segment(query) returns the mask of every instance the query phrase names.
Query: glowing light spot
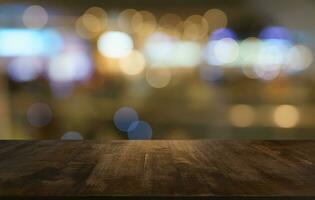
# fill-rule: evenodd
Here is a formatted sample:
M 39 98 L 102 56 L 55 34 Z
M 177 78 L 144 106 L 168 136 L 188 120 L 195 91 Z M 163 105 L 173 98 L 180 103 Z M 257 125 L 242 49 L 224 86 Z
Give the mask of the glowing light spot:
M 222 29 L 218 29 L 211 34 L 210 39 L 210 40 L 214 41 L 215 40 L 220 40 L 226 38 L 236 39 L 236 34 L 233 30 L 226 28 L 220 28 Z
M 230 38 L 226 38 L 219 40 L 215 45 L 214 49 L 214 53 L 218 61 L 219 61 L 225 64 L 227 63 L 231 63 L 237 59 L 239 54 L 239 47 L 236 41 Z
M 42 73 L 43 69 L 43 64 L 40 60 L 36 58 L 24 57 L 19 57 L 14 59 L 8 64 L 7 71 L 11 79 L 18 82 L 23 82 L 30 81 L 35 79 Z
M 156 32 L 149 37 L 148 38 L 145 43 L 144 49 L 144 53 L 147 59 L 149 64 L 153 67 L 192 67 L 196 66 L 201 63 L 201 56 L 202 52 L 200 44 L 196 42 L 192 41 L 181 41 L 175 38 L 163 33 Z
M 24 25 L 28 28 L 42 28 L 47 24 L 48 20 L 48 15 L 46 10 L 42 7 L 37 5 L 35 5 L 28 7 L 24 12 L 22 18 Z
M 113 120 L 114 120 L 114 123 L 117 129 L 124 132 L 128 132 L 129 128 L 130 127 L 132 123 L 137 122 L 139 119 L 137 112 L 132 108 L 128 107 L 123 107 L 121 108 L 115 112 Z
M 165 68 L 163 69 L 148 69 L 146 73 L 146 78 L 147 82 L 151 87 L 156 88 L 162 88 L 167 86 L 171 80 L 171 72 L 169 69 Z
M 164 25 L 176 26 L 181 20 L 181 18 L 177 15 L 173 13 L 168 13 L 164 15 L 159 19 L 159 24 L 163 26 Z
M 171 61 L 175 46 L 173 38 L 163 33 L 157 32 L 149 36 L 146 41 L 144 47 L 144 52 L 147 59 L 150 65 L 157 66 L 169 66 Z
M 52 112 L 50 108 L 47 104 L 43 103 L 33 103 L 29 108 L 27 112 L 27 117 L 28 121 L 32 126 L 37 127 L 42 127 L 48 125 L 52 118 Z
M 36 30 L 32 29 L 33 30 L 27 29 L 0 29 L 0 55 L 5 57 L 16 56 L 50 56 L 55 54 L 59 52 L 63 46 L 62 38 L 59 33 L 53 30 L 49 29 Z
M 172 54 L 172 58 L 171 56 L 170 61 L 171 66 L 184 67 L 194 67 L 201 63 L 201 48 L 199 44 L 195 42 L 187 41 L 180 41 L 175 44 Z
M 259 57 L 262 45 L 262 41 L 256 38 L 251 37 L 253 38 L 248 38 L 244 40 L 240 43 L 240 54 L 241 64 L 245 66 L 250 66 L 250 67 L 258 62 Z
M 89 14 L 93 15 L 99 19 L 102 23 L 104 25 L 106 25 L 107 19 L 107 14 L 105 10 L 99 7 L 91 7 L 85 11 L 85 14 Z
M 283 27 L 275 26 L 271 26 L 273 27 L 268 27 L 262 30 L 259 36 L 262 39 L 278 39 L 291 41 L 292 40 L 292 36 L 290 31 L 287 29 Z
M 228 20 L 227 16 L 226 15 L 222 10 L 216 9 L 209 9 L 204 15 L 204 16 L 207 21 L 209 26 L 209 30 L 212 31 L 219 28 L 225 28 L 227 26 Z
M 255 114 L 254 110 L 251 106 L 247 105 L 236 105 L 231 108 L 229 112 L 229 119 L 234 126 L 241 127 L 247 127 L 252 125 L 255 119 Z
M 284 40 L 279 40 L 271 39 L 269 40 L 265 40 L 262 45 L 261 48 L 258 59 L 256 64 L 262 66 L 266 67 L 270 69 L 276 68 L 280 68 L 282 64 L 283 64 L 285 59 L 286 53 L 291 45 L 290 43 Z
M 89 58 L 86 54 L 78 52 L 67 52 L 69 53 L 64 53 L 57 56 L 53 58 L 52 59 L 49 65 L 48 71 L 48 75 L 50 79 L 50 80 L 58 82 L 65 82 L 70 81 L 85 80 L 89 78 L 92 72 L 91 65 Z
M 61 138 L 63 140 L 83 140 L 83 138 L 80 133 L 73 131 L 68 131 L 70 132 L 66 132 Z
M 148 140 L 152 138 L 152 129 L 150 125 L 146 122 L 142 121 L 137 121 L 132 123 L 128 131 L 128 138 L 131 140 Z
M 137 51 L 138 50 L 134 50 L 126 56 L 120 59 L 119 61 L 119 65 L 122 71 L 127 74 L 130 75 L 135 75 L 141 73 L 145 67 L 145 59 L 141 52 Z
M 148 35 L 154 32 L 156 28 L 156 19 L 155 17 L 151 12 L 147 11 L 141 11 L 132 16 L 131 22 L 133 30 L 138 34 L 144 36 Z
M 111 58 L 121 58 L 127 55 L 132 51 L 133 47 L 133 42 L 131 38 L 128 34 L 121 32 L 107 32 L 102 35 L 101 36 L 98 41 L 98 48 L 101 53 L 105 56 L 107 56 Z
M 208 34 L 208 24 L 206 20 L 203 16 L 197 15 L 191 15 L 185 20 L 184 25 L 183 39 L 190 40 L 201 40 L 205 38 Z
M 125 31 L 130 32 L 131 32 L 132 28 L 132 22 L 133 16 L 134 16 L 138 13 L 137 10 L 133 9 L 128 9 L 124 10 L 119 14 L 118 19 L 118 24 L 119 28 Z
M 89 25 L 87 21 L 92 18 L 92 19 L 95 18 L 94 16 L 90 15 L 86 16 L 85 14 L 85 23 L 84 20 L 84 16 L 78 18 L 75 23 L 75 28 L 76 32 L 81 38 L 86 39 L 90 39 L 95 38 L 98 34 L 99 33 L 95 31 L 91 31 L 88 27 L 85 26 L 86 24 L 92 28 L 96 25 Z M 87 17 L 90 16 L 92 17 Z
M 313 60 L 313 56 L 312 52 L 308 47 L 301 45 L 297 45 L 290 48 L 286 56 L 285 64 L 286 70 L 290 72 L 294 72 L 303 70 L 307 68 L 312 64 Z
M 91 14 L 84 14 L 82 17 L 82 22 L 85 27 L 90 31 L 98 33 L 99 32 L 102 30 L 102 24 L 100 20 L 95 16 Z
M 286 128 L 291 128 L 295 126 L 296 126 L 299 121 L 300 116 L 299 112 L 296 107 L 295 107 L 291 105 L 280 105 L 282 106 L 278 106 L 274 111 L 273 116 L 274 121 L 279 127 Z

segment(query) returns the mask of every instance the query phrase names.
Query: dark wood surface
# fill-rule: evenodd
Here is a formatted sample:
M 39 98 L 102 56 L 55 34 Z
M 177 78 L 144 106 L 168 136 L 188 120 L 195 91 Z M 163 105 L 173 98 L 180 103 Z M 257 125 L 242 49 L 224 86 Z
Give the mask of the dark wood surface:
M 102 195 L 135 196 L 205 196 L 315 196 L 315 141 L 246 141 L 224 140 L 202 140 L 183 141 L 72 141 L 0 141 L 0 196 L 17 196 L 21 195 L 32 196 L 98 196 Z

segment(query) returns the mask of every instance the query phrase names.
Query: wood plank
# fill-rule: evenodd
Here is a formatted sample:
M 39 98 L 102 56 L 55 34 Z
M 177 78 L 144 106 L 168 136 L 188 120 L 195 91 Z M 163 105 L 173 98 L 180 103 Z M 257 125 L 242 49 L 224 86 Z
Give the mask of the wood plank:
M 244 140 L 240 141 L 232 140 L 173 140 L 169 141 L 19 141 L 0 141 L 0 196 L 108 196 L 112 195 L 123 196 L 251 196 L 315 196 L 315 141 L 252 141 Z

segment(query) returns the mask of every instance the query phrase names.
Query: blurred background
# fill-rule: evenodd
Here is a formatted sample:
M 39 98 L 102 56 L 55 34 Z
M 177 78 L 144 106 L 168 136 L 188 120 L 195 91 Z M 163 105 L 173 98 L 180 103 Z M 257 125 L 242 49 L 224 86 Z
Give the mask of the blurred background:
M 55 1 L 24 0 L 6 0 L 0 2 L 0 139 L 183 139 L 200 139 L 213 138 L 236 139 L 315 139 L 315 69 L 314 62 L 315 38 L 315 0 L 279 0 L 275 1 L 253 0 L 233 0 L 228 1 L 216 0 L 119 0 L 111 1 L 83 0 Z

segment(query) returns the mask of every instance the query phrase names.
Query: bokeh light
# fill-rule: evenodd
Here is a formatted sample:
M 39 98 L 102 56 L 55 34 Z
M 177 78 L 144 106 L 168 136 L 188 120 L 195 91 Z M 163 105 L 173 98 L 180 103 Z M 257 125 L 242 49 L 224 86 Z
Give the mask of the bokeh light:
M 272 27 L 267 27 L 263 29 L 259 35 L 259 38 L 264 39 L 275 39 L 286 40 L 291 41 L 292 39 L 292 35 L 290 31 L 287 28 L 278 26 L 270 26 Z
M 145 59 L 142 53 L 136 50 L 134 50 L 131 52 L 126 56 L 120 59 L 119 62 L 120 69 L 125 73 L 129 75 L 135 75 L 140 73 L 144 70 L 146 63 Z
M 117 22 L 120 29 L 127 32 L 132 32 L 132 22 L 133 16 L 137 14 L 138 13 L 137 10 L 133 9 L 125 9 L 119 14 Z
M 175 44 L 174 38 L 164 33 L 159 32 L 155 32 L 148 37 L 145 42 L 144 49 L 144 53 L 150 65 L 155 66 L 169 66 L 172 59 L 172 53 L 174 52 Z
M 47 125 L 52 120 L 52 116 L 53 114 L 49 106 L 45 103 L 38 102 L 33 104 L 28 108 L 27 115 L 27 119 L 30 124 L 35 127 L 42 127 Z
M 295 45 L 288 50 L 285 61 L 285 67 L 287 71 L 291 72 L 295 72 L 304 70 L 310 66 L 312 64 L 313 60 L 313 55 L 311 50 L 307 47 L 303 45 Z
M 63 82 L 74 81 L 87 80 L 90 76 L 92 72 L 91 65 L 89 58 L 85 53 L 81 52 L 71 51 L 73 52 L 67 52 L 59 55 L 55 57 L 50 61 L 48 69 L 48 76 L 50 80 L 57 82 Z
M 208 34 L 208 24 L 206 20 L 203 16 L 199 15 L 191 15 L 186 19 L 184 23 L 183 38 L 185 40 L 201 40 L 205 38 Z
M 113 118 L 114 122 L 115 125 L 117 129 L 124 132 L 128 132 L 129 128 L 130 127 L 132 123 L 137 122 L 139 119 L 137 112 L 132 108 L 130 107 L 121 107 L 123 108 L 119 108 L 115 113 Z
M 234 62 L 238 57 L 239 53 L 239 46 L 237 42 L 233 39 L 229 38 L 225 38 L 218 41 L 217 42 L 214 47 L 214 53 L 217 60 L 222 63 L 225 64 Z
M 22 18 L 24 25 L 28 28 L 42 28 L 47 24 L 48 20 L 48 14 L 46 10 L 42 7 L 37 5 L 35 5 L 28 7 L 24 12 Z
M 13 28 L 15 29 L 0 29 L 0 56 L 6 57 L 23 56 L 52 56 L 60 52 L 63 46 L 63 42 L 60 33 L 53 29 L 43 29 L 39 30 L 31 29 L 19 29 Z
M 273 116 L 274 121 L 279 127 L 286 128 L 291 128 L 297 125 L 298 121 L 299 123 L 300 115 L 298 110 L 295 106 L 289 105 L 281 105 L 277 107 L 276 107 L 274 111 Z
M 215 40 L 220 40 L 226 38 L 230 38 L 235 40 L 236 38 L 236 34 L 232 29 L 226 28 L 220 28 L 222 29 L 218 29 L 213 32 L 210 36 L 210 40 L 214 41 Z
M 128 138 L 131 140 L 148 140 L 152 138 L 152 129 L 150 125 L 147 122 L 143 121 L 137 121 L 132 123 L 128 131 Z
M 225 28 L 227 26 L 228 20 L 227 16 L 226 15 L 222 10 L 218 9 L 211 9 L 207 11 L 206 11 L 204 15 L 204 16 L 208 23 L 210 33 L 211 32 L 214 30 L 221 28 Z
M 98 41 L 98 48 L 101 53 L 105 56 L 112 58 L 121 58 L 125 56 L 131 52 L 133 48 L 133 42 L 131 37 L 127 34 L 122 32 L 113 31 L 111 32 L 107 32 L 101 35 Z
M 240 105 L 236 105 L 230 108 L 229 113 L 229 119 L 232 124 L 233 125 L 237 127 L 246 127 L 250 126 L 254 123 L 255 119 L 255 112 L 252 106 L 241 104 Z
M 37 78 L 43 71 L 43 63 L 39 58 L 29 57 L 18 57 L 14 59 L 8 64 L 7 69 L 8 74 L 12 80 L 19 82 L 22 82 L 31 81 Z
M 146 73 L 146 78 L 147 82 L 151 87 L 156 88 L 161 88 L 165 87 L 170 83 L 172 76 L 171 70 L 167 69 L 168 68 L 165 68 L 161 69 L 148 69 Z
M 135 13 L 132 17 L 131 22 L 132 28 L 134 32 L 142 36 L 144 36 L 148 35 L 152 33 L 156 30 L 156 19 L 154 15 L 151 12 L 147 11 L 142 11 Z
M 61 140 L 83 140 L 83 138 L 81 134 L 75 131 L 69 131 L 65 133 L 64 133 L 62 137 L 61 136 Z
M 161 17 L 159 20 L 159 24 L 163 26 L 176 26 L 180 21 L 181 23 L 181 20 L 180 16 L 176 15 L 178 14 L 170 13 L 166 13 L 168 14 L 165 14 L 162 16 Z
M 240 57 L 242 66 L 251 67 L 257 63 L 258 61 L 262 46 L 262 41 L 254 37 L 251 37 L 244 40 L 240 43 Z

